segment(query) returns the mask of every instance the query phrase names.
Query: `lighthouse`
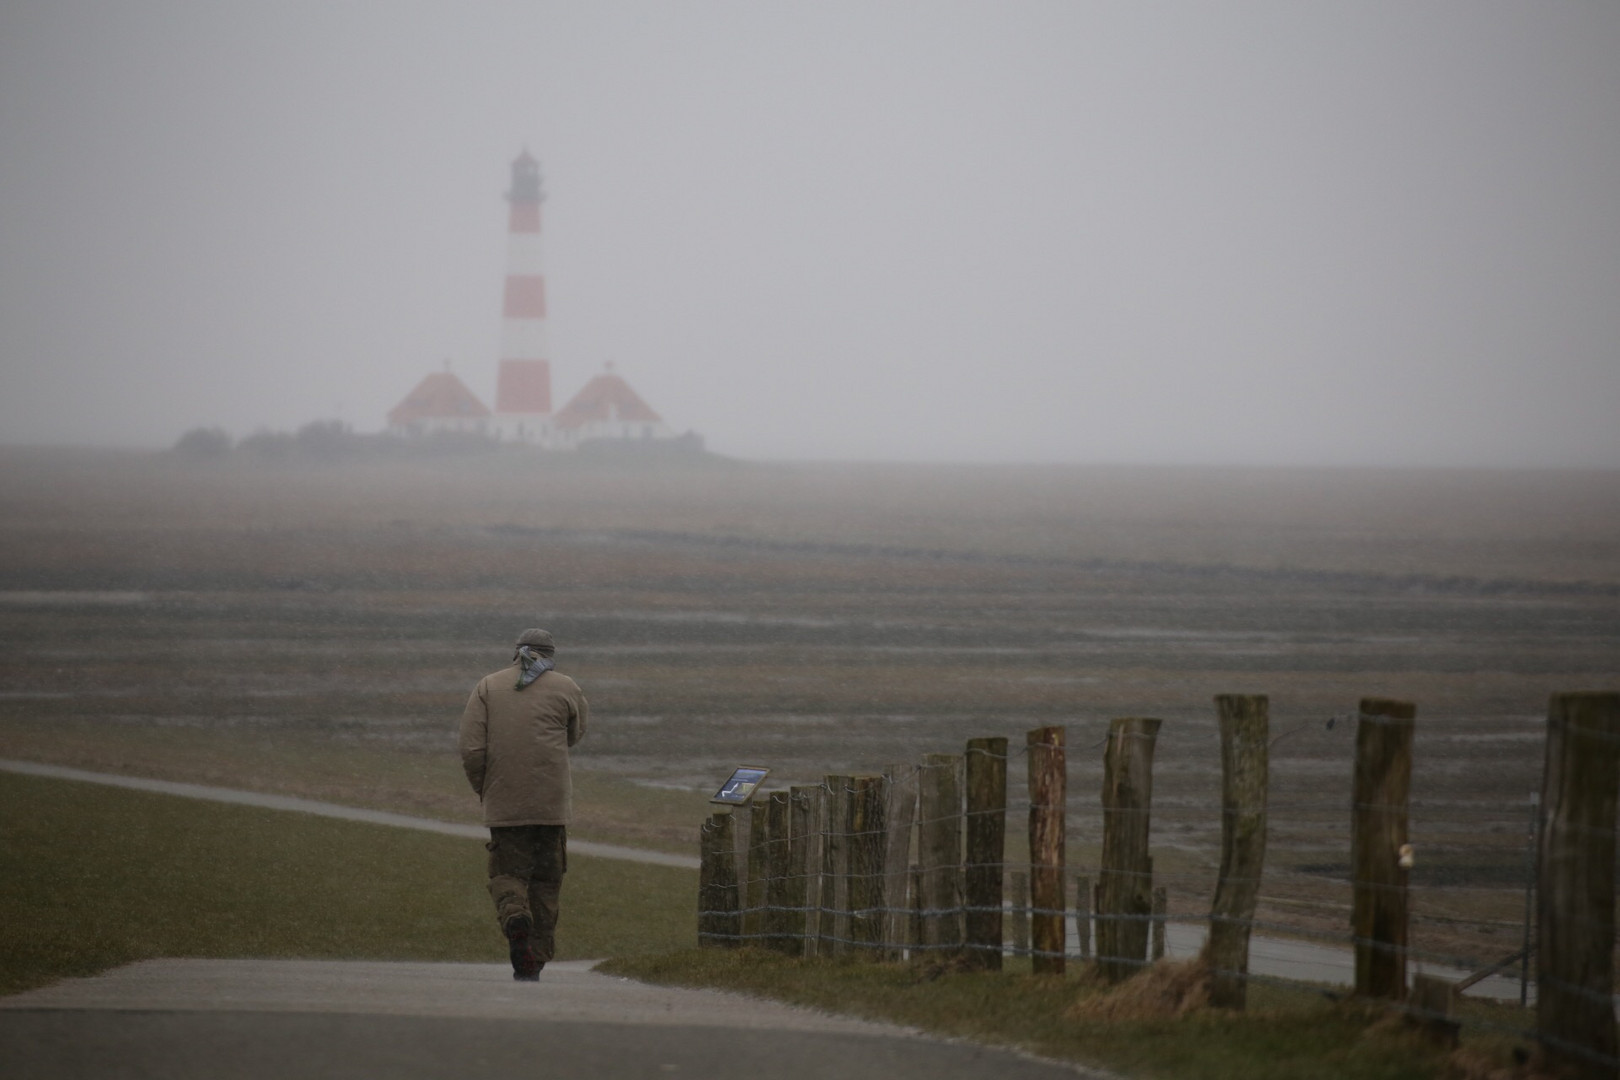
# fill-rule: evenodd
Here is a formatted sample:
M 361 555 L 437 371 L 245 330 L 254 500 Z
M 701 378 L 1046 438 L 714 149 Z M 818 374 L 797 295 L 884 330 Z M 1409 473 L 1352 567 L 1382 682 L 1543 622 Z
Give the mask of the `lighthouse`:
M 538 162 L 526 149 L 512 163 L 506 269 L 501 346 L 495 399 L 494 426 L 500 438 L 544 445 L 552 441 L 551 374 L 545 328 L 546 302 L 541 256 L 540 207 L 543 196 Z
M 692 432 L 677 437 L 667 423 L 607 364 L 604 372 L 590 379 L 568 403 L 553 414 L 550 359 L 545 322 L 547 308 L 540 245 L 540 207 L 543 197 L 538 161 L 526 149 L 512 162 L 501 342 L 493 413 L 445 366 L 445 371 L 428 375 L 388 416 L 389 432 L 408 439 L 450 433 L 522 443 L 548 450 L 570 451 L 605 446 L 622 451 L 633 445 L 638 453 L 702 450 L 702 438 Z

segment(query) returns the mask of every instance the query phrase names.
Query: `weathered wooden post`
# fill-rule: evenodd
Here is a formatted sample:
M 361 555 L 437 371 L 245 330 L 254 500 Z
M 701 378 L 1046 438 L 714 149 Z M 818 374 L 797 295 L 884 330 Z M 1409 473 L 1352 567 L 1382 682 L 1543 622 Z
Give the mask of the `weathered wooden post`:
M 1541 810 L 1541 792 L 1537 790 L 1530 793 L 1529 826 L 1527 831 L 1525 903 L 1519 970 L 1519 1001 L 1521 1010 L 1528 1007 L 1528 987 L 1533 956 L 1532 936 L 1534 925 L 1536 879 L 1539 873 L 1539 857 L 1542 821 Z
M 826 793 L 823 785 L 810 785 L 795 789 L 807 792 L 807 845 L 801 857 L 806 874 L 805 891 L 805 936 L 804 956 L 811 957 L 821 955 L 824 942 L 821 928 L 824 855 L 826 831 Z
M 1537 919 L 1537 1020 L 1541 1059 L 1556 1074 L 1590 1080 L 1613 1080 L 1617 1074 L 1617 1034 L 1614 1010 L 1615 876 L 1617 800 L 1620 796 L 1620 693 L 1553 694 L 1549 706 L 1543 786 L 1543 817 Z
M 697 911 L 697 935 L 699 948 L 717 947 L 713 931 L 715 920 L 716 901 L 714 884 L 715 868 L 715 851 L 714 828 L 712 820 L 704 820 L 700 826 L 700 866 Z
M 1414 976 L 1408 1004 L 1408 1022 L 1412 1024 L 1429 1040 L 1447 1049 L 1456 1049 L 1459 1040 L 1460 1022 L 1454 1018 L 1457 998 L 1457 984 L 1448 979 L 1419 973 Z
M 964 884 L 966 961 L 973 967 L 991 970 L 1002 969 L 1003 927 L 1003 865 L 1005 857 L 1007 766 L 1007 738 L 999 737 L 969 739 L 965 753 L 966 808 L 965 821 L 966 845 Z
M 1029 874 L 1025 871 L 1011 871 L 1009 875 L 1011 899 L 1011 936 L 1014 955 L 1026 955 L 1030 948 L 1029 904 Z
M 933 957 L 948 958 L 959 951 L 962 941 L 961 913 L 962 899 L 961 867 L 962 759 L 959 755 L 927 754 L 919 771 L 919 863 L 923 872 L 924 947 Z
M 1035 974 L 1063 974 L 1065 967 L 1065 914 L 1064 889 L 1066 812 L 1066 768 L 1065 729 L 1057 725 L 1031 730 L 1027 734 L 1031 884 L 1032 966 Z
M 852 937 L 865 958 L 881 959 L 884 927 L 884 862 L 886 854 L 886 833 L 884 817 L 886 806 L 886 783 L 882 776 L 855 777 L 850 829 L 851 840 L 850 867 L 850 901 Z
M 887 799 L 885 818 L 887 833 L 884 878 L 885 911 L 883 937 L 884 953 L 887 959 L 899 960 L 910 941 L 910 910 L 903 900 L 908 894 L 912 836 L 915 821 L 918 785 L 916 768 L 908 765 L 891 765 L 884 771 Z
M 1098 886 L 1097 955 L 1101 972 L 1109 982 L 1117 983 L 1135 974 L 1147 960 L 1152 881 L 1149 847 L 1153 760 L 1160 720 L 1151 718 L 1122 718 L 1112 720 L 1105 753 L 1105 771 L 1102 795 L 1104 835 Z
M 813 924 L 809 908 L 813 885 L 818 885 L 812 869 L 820 863 L 816 858 L 815 803 L 819 787 L 797 785 L 790 788 L 788 817 L 789 833 L 789 884 L 786 895 L 790 910 L 785 913 L 785 927 L 791 943 L 789 951 L 794 955 L 812 954 Z
M 768 828 L 765 929 L 767 946 L 776 951 L 793 954 L 798 940 L 790 937 L 791 871 L 790 793 L 786 790 L 769 793 L 767 806 Z
M 922 872 L 919 865 L 913 863 L 909 870 L 909 877 L 907 898 L 909 910 L 909 930 L 908 937 L 910 949 L 909 956 L 913 963 L 920 961 L 924 955 L 922 945 L 925 935 L 924 925 Z
M 1166 947 L 1166 927 L 1168 902 L 1167 887 L 1154 887 L 1152 894 L 1152 933 L 1150 955 L 1150 960 L 1155 961 L 1163 959 Z
M 1074 878 L 1076 895 L 1075 918 L 1078 955 L 1083 960 L 1090 960 L 1092 929 L 1091 922 L 1092 900 L 1092 889 L 1091 878 L 1087 875 L 1078 875 Z
M 1408 871 L 1400 865 L 1401 848 L 1408 843 L 1408 812 L 1415 705 L 1408 702 L 1371 698 L 1360 701 L 1353 791 L 1352 854 L 1353 899 L 1352 928 L 1355 944 L 1355 991 L 1362 995 L 1401 1001 L 1406 995 L 1406 964 L 1409 918 L 1407 881 Z
M 745 945 L 758 947 L 766 944 L 765 931 L 766 885 L 769 829 L 767 808 L 763 803 L 756 801 L 749 804 L 749 836 L 747 854 L 746 906 L 743 913 L 743 936 Z
M 1266 851 L 1269 754 L 1269 702 L 1265 695 L 1218 695 L 1216 699 L 1221 742 L 1222 805 L 1221 859 L 1217 886 L 1211 909 L 1209 934 L 1202 956 L 1212 969 L 1211 1003 L 1220 1008 L 1245 1009 L 1250 940 Z
M 848 952 L 850 939 L 848 891 L 849 881 L 849 810 L 852 798 L 853 778 L 846 775 L 826 775 L 823 780 L 825 817 L 822 868 L 818 955 L 827 956 Z
M 712 815 L 713 829 L 711 838 L 712 866 L 710 880 L 712 891 L 711 911 L 716 912 L 711 931 L 722 947 L 735 948 L 741 943 L 739 919 L 740 911 L 733 813 L 727 810 Z

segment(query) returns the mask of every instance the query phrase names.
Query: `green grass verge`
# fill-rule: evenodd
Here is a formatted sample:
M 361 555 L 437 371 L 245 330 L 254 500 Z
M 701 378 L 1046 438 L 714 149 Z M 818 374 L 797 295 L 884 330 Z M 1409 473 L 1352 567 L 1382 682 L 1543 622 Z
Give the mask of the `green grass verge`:
M 1314 991 L 1253 984 L 1247 1013 L 1201 1010 L 1176 1019 L 1105 1020 L 1071 1018 L 1064 1013 L 1084 996 L 1103 992 L 1079 971 L 1067 977 L 1031 976 L 1026 962 L 1005 972 L 929 975 L 905 965 L 796 960 L 760 950 L 687 950 L 671 954 L 616 957 L 598 969 L 648 982 L 729 989 L 866 1018 L 909 1025 L 943 1035 L 1017 1047 L 1046 1056 L 1106 1068 L 1128 1076 L 1183 1080 L 1293 1080 L 1310 1076 L 1343 1080 L 1427 1080 L 1468 1074 L 1451 1055 L 1423 1041 L 1405 1025 L 1372 1007 L 1333 1003 Z M 1506 1063 L 1510 1041 L 1483 1036 L 1468 1047 L 1472 1055 Z
M 0 774 L 0 994 L 151 957 L 279 957 L 504 962 L 505 950 L 485 888 L 485 851 L 475 840 L 46 779 Z M 694 943 L 695 871 L 575 856 L 570 860 L 558 937 L 559 960 L 679 949 Z

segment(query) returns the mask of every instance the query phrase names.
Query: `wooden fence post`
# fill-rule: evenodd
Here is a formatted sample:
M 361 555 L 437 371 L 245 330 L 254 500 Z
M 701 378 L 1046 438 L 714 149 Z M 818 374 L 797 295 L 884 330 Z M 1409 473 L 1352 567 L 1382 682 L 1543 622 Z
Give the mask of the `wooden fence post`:
M 1099 872 L 1099 879 L 1093 887 L 1093 919 L 1095 930 L 1095 940 L 1099 965 L 1102 957 L 1104 926 L 1107 921 L 1103 914 L 1104 891 Z
M 1456 1049 L 1459 1040 L 1460 1022 L 1454 1019 L 1457 996 L 1456 982 L 1443 978 L 1419 973 L 1414 975 L 1408 1006 L 1407 1021 L 1423 1034 L 1425 1038 L 1447 1049 Z
M 714 885 L 715 855 L 714 826 L 712 820 L 704 820 L 700 826 L 700 868 L 697 904 L 697 936 L 699 948 L 716 947 L 713 932 L 716 902 Z
M 1098 886 L 1097 954 L 1101 971 L 1108 982 L 1117 983 L 1135 974 L 1147 959 L 1151 905 L 1152 874 L 1149 850 L 1153 758 L 1161 720 L 1149 718 L 1123 718 L 1112 720 L 1105 755 L 1105 773 L 1102 793 L 1104 837 Z
M 768 832 L 765 929 L 767 946 L 776 951 L 793 954 L 798 940 L 790 938 L 791 872 L 790 792 L 776 790 L 768 795 Z
M 821 927 L 823 882 L 825 856 L 824 849 L 826 834 L 826 791 L 822 785 L 810 785 L 795 789 L 806 792 L 808 797 L 806 847 L 801 860 L 806 872 L 805 895 L 805 935 L 804 956 L 809 957 L 824 955 L 822 949 L 825 944 Z
M 1075 919 L 1078 954 L 1082 960 L 1090 960 L 1092 929 L 1091 922 L 1092 900 L 1092 885 L 1089 875 L 1077 875 L 1074 880 L 1076 896 Z
M 815 885 L 814 868 L 820 863 L 815 858 L 815 796 L 819 788 L 811 786 L 794 786 L 790 788 L 788 813 L 789 837 L 789 883 L 786 892 L 787 901 L 792 910 L 786 912 L 784 924 L 790 939 L 790 952 L 794 955 L 812 954 L 813 923 L 808 909 Z
M 1011 898 L 1011 936 L 1014 955 L 1026 955 L 1030 947 L 1029 907 L 1029 874 L 1025 871 L 1012 871 L 1009 875 Z
M 716 913 L 711 932 L 717 936 L 718 944 L 729 949 L 740 946 L 740 910 L 733 813 L 729 810 L 713 814 L 711 887 L 713 900 L 710 910 Z
M 909 931 L 908 936 L 910 949 L 909 958 L 914 963 L 920 961 L 925 953 L 920 947 L 925 938 L 922 896 L 923 892 L 921 867 L 915 863 L 909 869 L 909 886 L 907 896 L 909 912 Z
M 883 776 L 862 776 L 856 778 L 850 828 L 850 901 L 852 937 L 866 958 L 881 959 L 884 925 L 884 863 L 887 848 L 884 816 L 886 807 L 886 784 Z
M 1537 1023 L 1541 1058 L 1556 1074 L 1590 1080 L 1612 1080 L 1617 1074 L 1617 1034 L 1614 1010 L 1615 874 L 1617 799 L 1620 795 L 1620 694 L 1612 693 L 1553 694 L 1549 706 L 1543 786 L 1543 817 L 1537 919 Z
M 965 757 L 966 801 L 965 825 L 966 843 L 964 883 L 966 960 L 973 968 L 1002 970 L 1003 913 L 1007 772 L 1007 739 L 1001 736 L 968 740 Z
M 935 958 L 947 959 L 960 949 L 962 938 L 960 911 L 962 903 L 961 867 L 962 759 L 958 755 L 927 754 L 919 771 L 919 863 L 923 872 L 924 945 Z
M 846 775 L 826 775 L 823 782 L 826 790 L 824 797 L 825 824 L 823 830 L 822 892 L 820 907 L 818 954 L 825 956 L 842 954 L 848 951 L 850 939 L 848 891 L 849 879 L 849 832 L 848 818 L 853 778 Z
M 1209 934 L 1202 955 L 1212 970 L 1211 1003 L 1218 1008 L 1245 1009 L 1250 940 L 1266 851 L 1269 753 L 1269 702 L 1265 695 L 1218 695 L 1216 699 L 1221 741 L 1222 785 L 1221 859 L 1217 886 L 1211 908 Z
M 1406 963 L 1409 917 L 1407 881 L 1408 871 L 1399 865 L 1401 847 L 1408 843 L 1408 812 L 1415 705 L 1408 702 L 1371 698 L 1360 701 L 1354 779 L 1352 838 L 1352 928 L 1355 944 L 1355 989 L 1357 994 L 1402 1001 L 1406 993 Z
M 746 945 L 757 947 L 764 945 L 767 865 L 768 861 L 768 815 L 766 806 L 758 800 L 749 804 L 749 837 L 747 855 L 746 905 L 743 915 L 743 938 Z
M 887 959 L 899 960 L 910 941 L 911 912 L 904 900 L 908 894 L 912 836 L 916 814 L 917 790 L 917 769 L 908 765 L 891 765 L 885 771 L 887 802 L 885 813 L 887 835 L 884 875 L 885 912 L 883 933 L 884 953 Z
M 1065 966 L 1065 915 L 1064 890 L 1066 811 L 1066 769 L 1065 728 L 1052 725 L 1027 732 L 1031 893 L 1032 967 L 1035 974 L 1063 974 Z
M 1166 945 L 1166 925 L 1168 900 L 1167 887 L 1154 887 L 1152 895 L 1152 931 L 1150 959 L 1155 962 L 1164 958 Z

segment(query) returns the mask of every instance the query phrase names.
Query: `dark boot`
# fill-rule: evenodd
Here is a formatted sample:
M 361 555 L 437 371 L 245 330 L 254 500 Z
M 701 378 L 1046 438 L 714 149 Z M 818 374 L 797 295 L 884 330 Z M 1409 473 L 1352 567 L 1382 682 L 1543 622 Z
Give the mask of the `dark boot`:
M 528 915 L 517 915 L 508 920 L 504 928 L 509 944 L 509 954 L 513 969 L 513 978 L 517 981 L 537 981 L 543 964 L 535 955 L 532 946 L 532 921 Z

